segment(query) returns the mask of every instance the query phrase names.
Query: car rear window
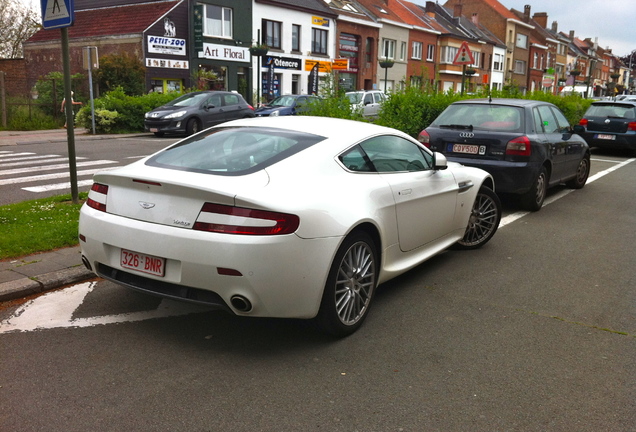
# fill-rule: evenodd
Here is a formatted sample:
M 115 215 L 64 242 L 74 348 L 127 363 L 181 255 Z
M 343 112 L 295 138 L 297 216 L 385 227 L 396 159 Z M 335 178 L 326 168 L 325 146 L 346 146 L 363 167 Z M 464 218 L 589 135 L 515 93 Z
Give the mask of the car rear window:
M 280 129 L 261 127 L 235 127 L 231 128 L 216 128 L 194 136 L 170 147 L 150 158 L 146 163 L 147 165 L 180 170 L 222 175 L 242 175 L 257 171 L 303 150 L 325 139 L 322 136 Z
M 633 105 L 623 104 L 592 104 L 589 108 L 585 116 L 594 117 L 611 117 L 632 119 L 636 118 L 636 109 Z
M 464 127 L 479 130 L 514 132 L 521 132 L 523 129 L 523 109 L 519 107 L 505 105 L 485 104 L 457 104 L 449 106 L 431 125 L 435 127 Z

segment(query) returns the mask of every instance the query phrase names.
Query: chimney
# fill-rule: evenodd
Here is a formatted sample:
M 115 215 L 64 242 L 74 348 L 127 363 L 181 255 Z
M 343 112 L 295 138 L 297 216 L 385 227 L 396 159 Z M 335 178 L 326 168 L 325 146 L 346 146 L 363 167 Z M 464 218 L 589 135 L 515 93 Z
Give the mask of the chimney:
M 552 26 L 551 28 L 554 33 L 558 33 L 558 23 L 557 21 L 553 21 Z
M 533 15 L 533 20 L 539 24 L 543 29 L 547 28 L 548 18 L 548 16 L 546 12 L 538 12 Z
M 478 17 L 478 13 L 473 13 L 471 19 L 473 24 L 477 26 L 479 23 Z
M 572 42 L 574 40 L 575 36 L 575 32 L 574 30 L 570 30 L 569 33 L 569 38 Z
M 426 14 L 431 17 L 435 17 L 435 9 L 436 5 L 435 2 L 431 1 L 427 1 L 426 3 L 425 10 Z
M 462 10 L 463 6 L 461 3 L 458 3 L 454 5 L 453 16 L 455 18 L 460 18 L 462 14 Z
M 524 19 L 523 17 L 524 22 L 528 23 L 530 20 L 531 5 L 525 5 L 524 8 Z

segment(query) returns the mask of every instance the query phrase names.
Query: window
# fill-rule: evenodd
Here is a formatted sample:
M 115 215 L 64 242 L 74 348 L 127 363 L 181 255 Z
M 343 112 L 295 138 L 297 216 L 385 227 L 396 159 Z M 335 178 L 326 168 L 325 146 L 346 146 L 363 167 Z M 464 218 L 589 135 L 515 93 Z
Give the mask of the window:
M 300 39 L 301 35 L 301 27 L 302 26 L 293 24 L 292 27 L 292 51 L 300 51 L 301 41 Z
M 435 45 L 428 45 L 427 50 L 427 58 L 426 56 L 427 61 L 434 61 L 435 49 Z
M 559 133 L 559 126 L 552 110 L 547 105 L 543 105 L 538 107 L 538 111 L 541 118 L 541 122 L 543 126 L 544 132 L 549 134 L 554 133 Z
M 417 60 L 421 60 L 422 58 L 422 43 L 420 42 L 413 42 L 412 45 L 412 58 Z
M 387 39 L 383 39 L 383 47 L 382 58 L 394 59 L 395 55 L 396 41 L 394 40 Z
M 400 57 L 399 59 L 403 61 L 406 59 L 407 53 L 407 44 L 406 42 L 402 42 L 401 44 L 400 53 Z
M 327 43 L 328 39 L 328 32 L 322 29 L 312 28 L 312 53 L 317 54 L 327 55 L 328 53 Z
M 527 49 L 528 45 L 528 36 L 523 34 L 519 34 L 518 32 L 516 40 L 516 47 L 521 48 Z
M 538 53 L 534 53 L 533 60 L 533 68 L 536 69 L 538 68 Z
M 504 63 L 503 61 L 504 59 L 502 54 L 494 54 L 494 58 L 493 69 L 495 71 L 503 71 L 504 69 Z
M 232 29 L 232 9 L 225 7 L 210 5 L 205 5 L 204 12 L 204 34 L 207 36 L 226 38 L 233 38 Z
M 519 60 L 515 60 L 515 64 L 514 73 L 519 74 L 525 75 L 526 71 L 526 62 L 524 61 Z
M 281 49 L 281 23 L 276 21 L 262 20 L 263 41 L 268 47 L 277 49 Z
M 343 165 L 351 171 L 364 172 L 378 172 L 383 173 L 404 172 L 423 171 L 433 169 L 433 156 L 412 142 L 396 136 L 385 135 L 372 138 L 351 149 L 339 157 Z
M 373 53 L 374 39 L 370 37 L 369 36 L 366 40 L 365 51 L 365 57 L 366 63 L 371 63 L 373 58 Z
M 441 48 L 441 56 L 440 63 L 450 63 L 452 64 L 459 50 L 459 47 L 445 46 Z

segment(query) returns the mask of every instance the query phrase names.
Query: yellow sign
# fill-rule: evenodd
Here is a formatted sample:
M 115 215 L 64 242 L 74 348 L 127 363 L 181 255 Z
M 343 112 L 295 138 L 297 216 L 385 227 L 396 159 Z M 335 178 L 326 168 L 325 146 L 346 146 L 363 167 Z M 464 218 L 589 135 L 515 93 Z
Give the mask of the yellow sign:
M 316 16 L 312 16 L 312 25 L 320 26 L 325 27 L 329 27 L 329 19 Z
M 309 60 L 305 60 L 305 71 L 311 71 L 313 67 L 317 64 L 318 64 L 319 72 L 327 72 L 327 73 L 332 71 L 332 62 L 330 61 L 321 61 L 311 60 L 307 59 Z
M 345 58 L 341 59 L 334 59 L 332 63 L 332 69 L 335 70 L 348 70 L 349 68 L 349 60 Z

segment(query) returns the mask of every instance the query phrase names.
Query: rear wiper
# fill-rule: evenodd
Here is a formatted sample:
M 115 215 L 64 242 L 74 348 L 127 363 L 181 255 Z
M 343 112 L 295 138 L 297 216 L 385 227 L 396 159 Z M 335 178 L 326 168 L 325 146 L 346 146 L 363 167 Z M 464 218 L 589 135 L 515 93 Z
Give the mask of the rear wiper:
M 471 125 L 463 125 L 455 124 L 452 124 L 448 125 L 441 125 L 438 127 L 442 128 L 457 129 L 473 130 L 473 126 Z

